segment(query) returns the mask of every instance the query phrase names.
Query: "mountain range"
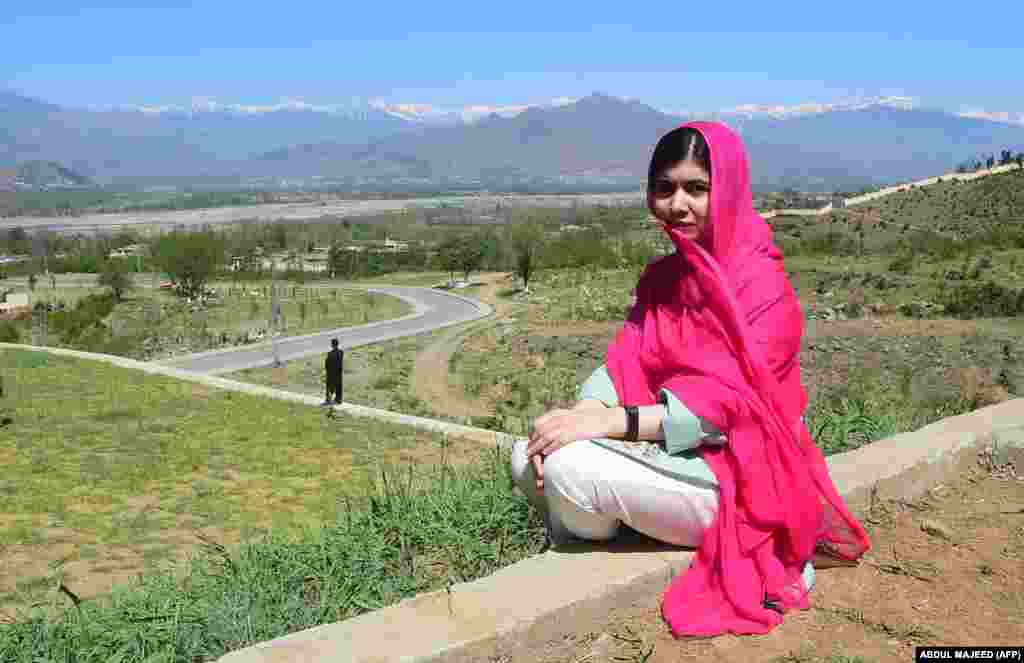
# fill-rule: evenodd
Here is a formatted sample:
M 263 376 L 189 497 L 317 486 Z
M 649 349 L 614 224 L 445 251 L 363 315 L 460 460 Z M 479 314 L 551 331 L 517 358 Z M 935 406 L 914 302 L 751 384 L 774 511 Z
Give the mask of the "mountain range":
M 149 107 L 90 110 L 67 108 L 8 92 L 0 92 L 0 165 L 52 160 L 101 183 L 121 183 L 141 179 L 177 178 L 235 180 L 250 178 L 319 178 L 349 182 L 382 181 L 461 182 L 494 189 L 537 178 L 575 183 L 599 182 L 606 186 L 639 187 L 650 151 L 659 136 L 686 119 L 719 119 L 739 130 L 749 150 L 753 185 L 757 191 L 790 186 L 807 190 L 852 189 L 931 175 L 983 154 L 999 154 L 1002 149 L 1024 150 L 1024 119 L 1010 114 L 989 117 L 979 112 L 962 114 L 917 107 L 910 98 L 894 97 L 833 104 L 805 104 L 791 107 L 750 105 L 713 113 L 671 113 L 643 103 L 598 93 L 579 99 L 558 99 L 542 105 L 441 109 L 419 104 L 371 104 L 320 106 L 297 102 L 260 106 L 224 105 L 207 102 L 185 108 Z

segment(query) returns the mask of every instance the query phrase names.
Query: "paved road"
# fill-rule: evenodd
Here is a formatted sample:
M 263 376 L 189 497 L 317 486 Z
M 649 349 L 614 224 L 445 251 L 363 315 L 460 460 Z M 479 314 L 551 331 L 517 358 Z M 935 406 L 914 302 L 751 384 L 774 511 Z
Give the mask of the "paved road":
M 416 287 L 378 286 L 368 290 L 401 298 L 414 306 L 414 312 L 400 318 L 360 326 L 321 332 L 305 336 L 282 339 L 277 342 L 280 361 L 288 361 L 312 355 L 324 354 L 330 349 L 329 342 L 330 338 L 338 338 L 342 349 L 408 336 L 459 323 L 474 320 L 490 314 L 492 309 L 488 305 L 438 290 Z M 158 362 L 163 365 L 206 374 L 217 374 L 274 364 L 273 343 L 264 343 L 226 350 L 219 350 L 177 357 Z

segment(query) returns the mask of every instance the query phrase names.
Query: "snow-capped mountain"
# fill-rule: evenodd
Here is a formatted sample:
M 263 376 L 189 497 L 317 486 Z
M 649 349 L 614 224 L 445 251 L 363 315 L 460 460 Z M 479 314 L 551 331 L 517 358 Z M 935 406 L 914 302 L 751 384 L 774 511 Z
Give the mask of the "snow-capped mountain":
M 197 99 L 186 105 L 145 105 L 121 107 L 109 109 L 114 112 L 137 112 L 150 116 L 200 117 L 206 115 L 255 116 L 277 113 L 312 113 L 347 118 L 362 118 L 373 109 L 372 105 L 355 102 L 348 104 L 315 104 L 293 99 L 287 99 L 275 103 L 257 104 L 224 103 L 208 99 Z
M 887 96 L 847 100 L 831 103 L 807 102 L 790 106 L 780 105 L 748 104 L 723 110 L 719 114 L 750 117 L 769 117 L 777 119 L 784 119 L 829 112 L 862 110 L 874 107 L 890 108 L 900 110 L 914 110 L 918 105 L 912 97 L 898 96 Z
M 514 117 L 530 108 L 555 108 L 575 103 L 578 98 L 560 97 L 542 103 L 497 105 L 489 104 L 473 104 L 461 106 L 444 106 L 414 102 L 402 103 L 382 101 L 361 102 L 355 101 L 345 104 L 318 104 L 296 99 L 285 99 L 274 103 L 256 104 L 224 103 L 209 99 L 197 99 L 186 105 L 142 105 L 109 109 L 115 112 L 137 112 L 150 116 L 200 117 L 206 115 L 249 116 L 294 113 L 318 114 L 351 119 L 362 119 L 382 113 L 392 118 L 418 126 L 452 126 L 478 123 L 481 119 L 495 115 L 504 118 Z M 687 119 L 716 118 L 725 120 L 763 118 L 784 119 L 837 111 L 853 111 L 876 107 L 911 110 L 919 107 L 918 101 L 908 96 L 882 96 L 827 102 L 809 101 L 792 105 L 751 103 L 718 110 L 685 110 L 655 107 L 666 115 Z M 974 109 L 955 113 L 962 117 L 1019 125 L 1024 125 L 1024 112 L 989 111 Z
M 482 104 L 457 107 L 443 107 L 419 103 L 390 103 L 381 101 L 371 102 L 371 106 L 392 116 L 412 123 L 429 126 L 450 126 L 462 124 L 474 124 L 483 118 L 495 115 L 505 118 L 514 117 L 531 107 L 552 108 L 574 103 L 576 99 L 565 97 L 560 97 L 541 104 L 490 105 Z
M 1008 124 L 1024 126 L 1024 112 L 1020 112 L 1016 113 L 1012 112 L 998 111 L 993 112 L 981 110 L 971 110 L 958 113 L 960 117 L 979 119 Z

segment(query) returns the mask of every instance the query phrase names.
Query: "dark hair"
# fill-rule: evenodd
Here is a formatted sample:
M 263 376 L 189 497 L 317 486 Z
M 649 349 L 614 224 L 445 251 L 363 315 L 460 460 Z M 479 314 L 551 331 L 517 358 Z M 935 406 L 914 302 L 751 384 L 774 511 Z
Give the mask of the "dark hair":
M 338 338 L 337 340 L 336 338 L 331 340 L 331 346 L 334 347 L 338 347 L 339 343 Z
M 702 134 L 695 129 L 688 127 L 679 127 L 664 135 L 656 145 L 651 158 L 648 174 L 648 183 L 653 182 L 656 177 L 667 169 L 680 162 L 690 159 L 702 166 L 710 175 L 711 167 L 710 150 Z

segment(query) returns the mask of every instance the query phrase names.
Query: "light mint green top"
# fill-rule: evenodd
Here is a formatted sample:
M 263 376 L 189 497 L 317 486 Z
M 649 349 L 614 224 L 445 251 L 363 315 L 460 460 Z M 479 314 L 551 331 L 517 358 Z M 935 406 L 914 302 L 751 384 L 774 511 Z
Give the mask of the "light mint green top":
M 722 444 L 726 439 L 713 425 L 697 417 L 669 391 L 663 389 L 660 395 L 667 409 L 667 414 L 662 423 L 665 435 L 665 446 L 649 441 L 629 442 L 611 439 L 594 439 L 594 443 L 619 453 L 624 453 L 637 460 L 675 478 L 703 486 L 717 486 L 717 481 L 711 469 L 695 450 L 701 443 Z M 619 403 L 614 386 L 605 366 L 601 364 L 581 386 L 578 392 L 578 399 L 597 399 L 609 407 L 617 407 Z
M 658 399 L 666 405 L 667 412 L 662 424 L 665 437 L 664 446 L 651 441 L 628 442 L 621 440 L 603 438 L 590 440 L 595 444 L 628 457 L 679 480 L 702 486 L 718 486 L 717 481 L 711 469 L 695 450 L 702 444 L 726 444 L 728 439 L 714 425 L 694 414 L 668 390 L 662 389 Z M 580 387 L 577 394 L 578 400 L 597 399 L 608 407 L 618 407 L 619 400 L 606 366 L 601 364 Z M 816 578 L 813 565 L 809 560 L 803 570 L 803 578 L 808 591 L 814 586 Z

